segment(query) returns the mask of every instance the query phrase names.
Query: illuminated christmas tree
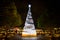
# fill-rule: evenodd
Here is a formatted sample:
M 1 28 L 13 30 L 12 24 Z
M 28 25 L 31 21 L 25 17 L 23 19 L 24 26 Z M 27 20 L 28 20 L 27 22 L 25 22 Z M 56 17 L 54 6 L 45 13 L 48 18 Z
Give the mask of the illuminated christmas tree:
M 31 5 L 29 3 L 28 8 L 29 8 L 26 19 L 25 24 L 23 29 L 22 36 L 36 36 L 37 35 L 36 32 L 34 24 L 32 17 L 31 10 Z

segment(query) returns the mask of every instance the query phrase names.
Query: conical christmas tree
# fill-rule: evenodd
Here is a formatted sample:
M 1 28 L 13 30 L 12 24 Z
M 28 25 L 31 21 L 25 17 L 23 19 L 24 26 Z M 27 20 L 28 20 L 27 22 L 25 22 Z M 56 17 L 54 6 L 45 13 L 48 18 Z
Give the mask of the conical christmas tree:
M 36 32 L 34 24 L 32 17 L 31 10 L 31 5 L 28 5 L 28 9 L 29 8 L 28 12 L 25 23 L 22 34 L 22 36 L 36 36 L 37 35 Z

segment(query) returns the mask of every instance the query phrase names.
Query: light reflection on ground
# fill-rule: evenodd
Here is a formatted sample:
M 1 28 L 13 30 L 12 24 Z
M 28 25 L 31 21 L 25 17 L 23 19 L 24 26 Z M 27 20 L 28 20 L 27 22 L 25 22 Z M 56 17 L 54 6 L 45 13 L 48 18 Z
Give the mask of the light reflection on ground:
M 52 38 L 48 37 L 47 37 L 43 35 L 39 35 L 36 37 L 21 37 L 21 36 L 16 34 L 15 36 L 11 37 L 6 37 L 2 39 L 7 40 L 60 40 L 60 37 L 50 37 Z M 1 37 L 0 40 L 2 40 Z
M 26 38 L 22 38 L 22 40 L 37 40 L 37 37 L 24 37 Z

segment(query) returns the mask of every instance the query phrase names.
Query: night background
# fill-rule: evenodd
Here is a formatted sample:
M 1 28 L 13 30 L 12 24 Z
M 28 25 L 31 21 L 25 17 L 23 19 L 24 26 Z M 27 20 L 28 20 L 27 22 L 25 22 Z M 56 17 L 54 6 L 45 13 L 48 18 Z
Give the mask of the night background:
M 28 9 L 28 4 L 31 4 L 32 6 L 31 11 L 32 9 L 31 13 L 32 11 L 32 14 L 34 21 L 35 26 L 37 27 L 38 26 L 43 27 L 47 26 L 45 27 L 53 27 L 51 26 L 55 27 L 59 27 L 60 25 L 60 14 L 59 10 L 60 6 L 59 8 L 60 3 L 59 0 L 0 0 L 0 24 L 1 26 L 6 25 L 8 25 L 13 26 L 11 25 L 16 26 L 20 26 L 24 25 L 25 20 L 27 15 Z M 15 11 L 13 10 L 16 9 Z M 13 18 L 13 16 L 14 16 L 14 17 Z M 17 17 L 16 18 L 16 16 L 17 16 Z M 17 22 L 17 20 L 18 20 L 18 21 Z M 38 22 L 39 22 L 39 23 L 38 24 Z
M 60 40 L 60 1 L 58 0 L 0 0 L 0 40 Z M 31 4 L 31 10 L 31 14 L 30 13 L 30 11 L 27 10 L 30 8 L 30 6 L 28 9 L 28 5 Z M 33 18 L 33 20 L 34 20 L 34 24 L 32 23 L 33 21 L 30 20 L 32 19 Z M 26 20 L 26 19 L 28 13 L 28 18 L 27 19 L 30 19 L 28 20 Z M 31 16 L 32 13 L 32 18 L 31 17 Z

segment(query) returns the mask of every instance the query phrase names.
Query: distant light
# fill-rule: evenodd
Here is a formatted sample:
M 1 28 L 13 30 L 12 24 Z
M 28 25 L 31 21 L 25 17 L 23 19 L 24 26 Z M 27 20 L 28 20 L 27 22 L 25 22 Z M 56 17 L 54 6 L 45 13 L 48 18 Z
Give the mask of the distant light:
M 30 3 L 28 6 L 31 7 Z
M 54 28 L 54 30 L 57 30 L 57 28 Z

